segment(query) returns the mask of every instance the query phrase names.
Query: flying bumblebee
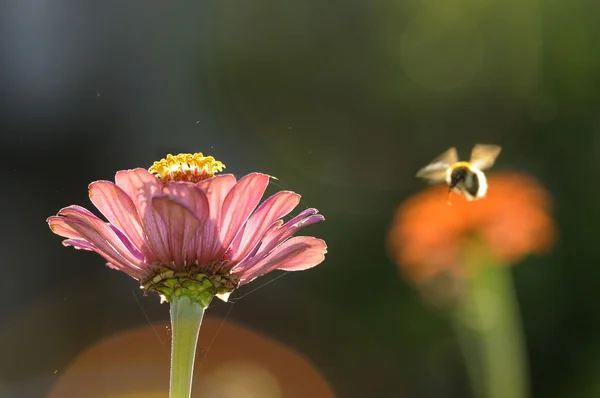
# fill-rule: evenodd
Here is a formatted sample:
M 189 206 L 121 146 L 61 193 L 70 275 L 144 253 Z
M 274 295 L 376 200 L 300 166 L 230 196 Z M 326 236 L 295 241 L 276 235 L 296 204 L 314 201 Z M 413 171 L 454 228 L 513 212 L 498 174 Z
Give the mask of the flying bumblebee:
M 459 161 L 456 148 L 452 147 L 436 158 L 428 165 L 417 172 L 416 177 L 422 178 L 428 180 L 433 183 L 445 181 L 449 187 L 448 196 L 453 190 L 457 190 L 465 196 L 468 201 L 475 200 L 485 197 L 487 190 L 487 181 L 483 171 L 492 167 L 502 148 L 496 145 L 477 144 L 473 147 L 469 162 L 463 161 Z

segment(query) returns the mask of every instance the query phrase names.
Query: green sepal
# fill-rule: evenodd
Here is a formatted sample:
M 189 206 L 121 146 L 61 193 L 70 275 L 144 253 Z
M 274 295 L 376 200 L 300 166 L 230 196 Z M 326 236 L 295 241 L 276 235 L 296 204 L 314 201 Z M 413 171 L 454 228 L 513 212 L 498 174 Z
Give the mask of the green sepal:
M 146 291 L 154 291 L 163 296 L 165 301 L 170 302 L 175 298 L 188 297 L 191 301 L 200 304 L 205 310 L 215 295 L 233 291 L 237 286 L 237 281 L 228 276 L 216 275 L 209 276 L 203 273 L 183 272 L 176 272 L 170 269 L 164 269 L 141 286 Z

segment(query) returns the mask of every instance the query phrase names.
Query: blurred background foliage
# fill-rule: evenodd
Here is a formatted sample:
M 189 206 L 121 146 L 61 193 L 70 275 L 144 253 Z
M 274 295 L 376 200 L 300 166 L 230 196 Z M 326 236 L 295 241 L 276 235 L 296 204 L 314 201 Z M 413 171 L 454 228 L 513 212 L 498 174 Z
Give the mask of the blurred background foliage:
M 279 178 L 273 189 L 289 189 L 303 194 L 302 206 L 319 208 L 328 221 L 305 232 L 326 239 L 330 250 L 324 265 L 303 273 L 287 275 L 245 296 L 268 280 L 259 280 L 239 291 L 234 305 L 215 303 L 208 314 L 224 316 L 283 343 L 306 356 L 325 377 L 339 397 L 464 397 L 470 394 L 464 364 L 447 317 L 422 302 L 417 291 L 403 279 L 386 252 L 385 239 L 396 205 L 424 185 L 413 177 L 417 170 L 449 146 L 456 145 L 465 158 L 474 142 L 495 143 L 505 147 L 494 169 L 519 170 L 534 174 L 553 194 L 560 239 L 552 254 L 530 258 L 513 269 L 527 342 L 533 397 L 597 397 L 600 393 L 600 306 L 598 302 L 600 199 L 600 89 L 600 4 L 587 1 L 526 0 L 426 2 L 422 1 L 172 2 L 55 2 L 14 1 L 1 4 L 0 68 L 0 151 L 4 164 L 2 252 L 3 262 L 0 295 L 0 396 L 44 396 L 64 368 L 84 348 L 99 339 L 128 328 L 167 321 L 169 310 L 154 297 L 143 298 L 134 281 L 103 266 L 102 258 L 64 248 L 43 221 L 69 203 L 90 207 L 86 187 L 92 180 L 113 179 L 116 170 L 148 166 L 168 153 L 203 151 L 224 162 L 231 173 L 266 172 Z

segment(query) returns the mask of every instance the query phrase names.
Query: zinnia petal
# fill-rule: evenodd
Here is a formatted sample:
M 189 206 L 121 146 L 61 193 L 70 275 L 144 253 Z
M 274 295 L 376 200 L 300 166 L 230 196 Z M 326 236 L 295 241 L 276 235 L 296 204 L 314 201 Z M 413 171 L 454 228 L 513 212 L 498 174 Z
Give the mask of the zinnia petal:
M 156 260 L 155 255 L 147 245 L 145 241 L 142 226 L 135 206 L 131 198 L 119 187 L 113 183 L 108 181 L 98 181 L 90 184 L 89 191 L 90 200 L 110 222 L 122 231 L 136 248 L 143 253 L 149 263 Z
M 70 246 L 76 249 L 86 250 L 91 251 L 95 251 L 97 250 L 92 244 L 85 240 L 81 239 L 67 239 L 62 241 L 62 243 L 64 247 Z
M 261 261 L 267 256 L 276 248 L 300 229 L 307 226 L 324 220 L 324 216 L 315 214 L 318 210 L 310 208 L 304 211 L 280 227 L 271 229 L 265 234 L 263 239 L 259 245 L 243 260 L 240 263 L 233 267 L 232 272 L 241 272 L 242 270 L 251 268 Z
M 260 248 L 260 243 L 261 243 L 260 239 L 262 239 L 266 236 L 270 236 L 273 232 L 279 230 L 284 223 L 281 219 L 272 223 L 260 238 L 258 243 L 252 246 L 249 245 L 248 248 L 249 250 L 241 255 L 235 256 L 231 256 L 238 264 L 242 262 L 246 259 L 254 258 Z
M 287 222 L 278 229 L 269 234 L 266 234 L 260 244 L 259 253 L 263 252 L 265 255 L 272 250 L 283 241 L 285 240 L 302 228 L 324 220 L 323 216 L 319 214 L 314 214 L 318 211 L 315 209 L 307 209 Z
M 109 268 L 121 271 L 136 279 L 140 279 L 140 271 L 136 269 L 129 267 L 125 267 L 122 265 L 116 265 L 112 263 L 116 261 L 101 250 L 97 248 L 90 243 L 84 240 L 80 239 L 66 239 L 61 243 L 65 246 L 70 246 L 78 250 L 84 250 L 93 251 L 97 253 L 109 262 L 105 263 Z
M 166 264 L 170 263 L 170 259 L 167 239 L 166 228 L 161 218 L 152 205 L 151 201 L 153 196 L 162 194 L 162 185 L 157 178 L 146 170 L 141 168 L 116 172 L 115 184 L 125 191 L 133 201 L 136 206 L 138 214 L 142 222 L 146 236 L 147 242 L 156 256 L 162 263 Z
M 47 219 L 47 221 L 52 232 L 60 236 L 71 239 L 82 240 L 83 238 L 81 234 L 71 227 L 70 223 L 66 223 L 66 218 L 61 216 L 52 216 Z
M 195 185 L 188 183 L 176 182 L 172 182 L 166 184 L 163 188 L 163 192 L 175 198 L 194 214 L 199 219 L 199 225 L 194 232 L 194 237 L 184 249 L 187 252 L 186 257 L 188 264 L 194 262 L 197 258 L 201 243 L 205 236 L 205 229 L 209 234 L 211 230 L 210 225 L 206 226 L 206 224 L 210 224 L 210 211 L 207 197 L 203 191 Z
M 210 222 L 204 222 L 201 243 L 198 248 L 198 259 L 200 264 L 204 264 L 210 260 L 215 258 L 220 245 L 218 225 L 221 212 L 221 208 L 224 200 L 236 182 L 236 178 L 230 174 L 222 174 L 206 180 L 201 181 L 196 184 L 205 194 L 209 204 Z
M 250 215 L 254 210 L 260 201 L 269 183 L 269 176 L 261 173 L 252 173 L 241 178 L 228 194 L 223 203 L 219 224 L 219 230 L 221 245 L 221 249 L 220 254 L 224 252 L 231 244 Z
M 134 248 L 123 234 L 114 230 L 111 225 L 100 219 L 88 210 L 79 206 L 73 205 L 60 210 L 58 214 L 69 226 L 85 240 L 100 248 L 108 244 L 111 249 L 115 251 L 121 256 L 129 262 L 136 265 L 140 262 L 140 253 Z M 94 239 L 90 239 L 89 236 L 94 236 Z
M 268 229 L 272 226 L 273 222 L 285 216 L 297 206 L 300 200 L 300 195 L 290 191 L 282 191 L 273 195 L 263 202 L 256 211 L 250 216 L 241 233 L 238 234 L 231 250 L 231 257 L 235 259 L 243 259 L 258 243 Z
M 73 239 L 82 239 L 87 241 L 97 248 L 98 252 L 102 254 L 113 263 L 137 272 L 138 277 L 143 272 L 138 265 L 140 261 L 135 254 L 131 252 L 110 227 L 87 210 L 78 206 L 70 206 L 59 211 L 58 216 L 50 217 L 48 220 L 50 227 L 55 233 L 65 232 L 65 237 Z
M 298 271 L 311 268 L 321 263 L 324 259 L 327 248 L 325 241 L 312 237 L 300 236 L 291 238 L 279 246 L 263 260 L 240 274 L 240 283 L 243 284 L 247 283 L 258 277 L 276 269 L 288 271 Z
M 193 211 L 189 209 L 184 205 L 175 200 L 172 196 L 165 195 L 153 198 L 153 205 L 162 218 L 167 230 L 167 235 L 170 252 L 173 265 L 186 265 L 195 261 L 195 250 L 192 250 L 193 257 L 188 257 L 191 248 L 195 249 L 194 245 L 197 231 L 200 221 Z
M 137 259 L 139 263 L 145 263 L 145 258 L 139 250 L 139 249 L 134 246 L 125 234 L 116 227 L 109 223 L 105 223 L 117 236 L 120 240 L 126 247 Z

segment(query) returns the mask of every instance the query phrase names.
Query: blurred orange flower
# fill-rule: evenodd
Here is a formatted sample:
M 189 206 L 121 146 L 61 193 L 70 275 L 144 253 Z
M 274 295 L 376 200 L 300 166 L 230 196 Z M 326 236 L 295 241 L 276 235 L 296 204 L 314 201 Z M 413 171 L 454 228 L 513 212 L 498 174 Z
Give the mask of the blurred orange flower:
M 453 195 L 451 206 L 446 201 L 448 189 L 445 185 L 431 187 L 407 199 L 397 209 L 389 235 L 389 248 L 394 259 L 406 276 L 413 281 L 419 283 L 445 273 L 461 276 L 467 271 L 468 257 L 474 255 L 472 248 L 483 249 L 487 255 L 504 264 L 514 264 L 528 254 L 546 251 L 552 247 L 556 236 L 556 226 L 550 215 L 550 196 L 538 182 L 531 177 L 519 173 L 508 172 L 492 174 L 488 178 L 489 190 L 485 198 L 470 202 L 460 195 Z

